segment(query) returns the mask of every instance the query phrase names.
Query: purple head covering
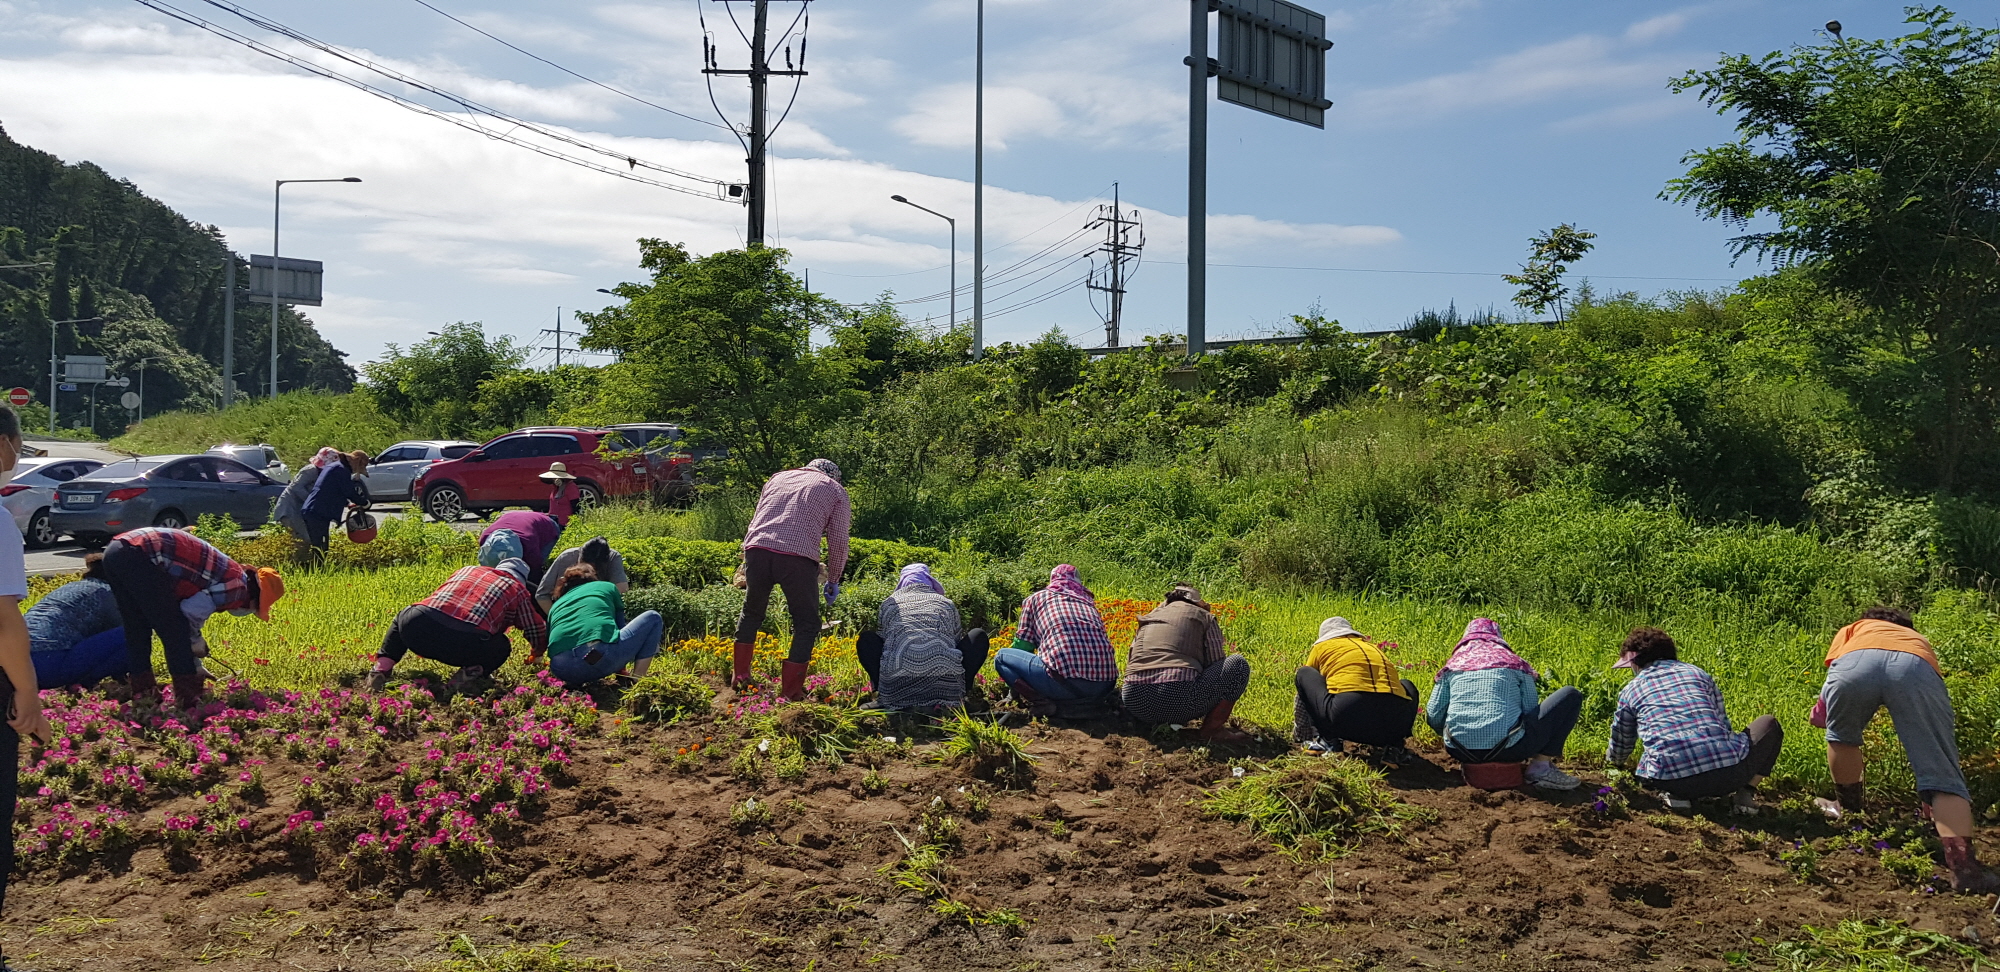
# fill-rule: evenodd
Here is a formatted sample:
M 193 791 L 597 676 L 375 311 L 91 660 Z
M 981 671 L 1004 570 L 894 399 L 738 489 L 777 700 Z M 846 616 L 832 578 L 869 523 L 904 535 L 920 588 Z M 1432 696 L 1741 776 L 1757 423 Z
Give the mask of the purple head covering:
M 930 571 L 928 565 L 921 563 L 913 563 L 902 568 L 900 572 L 896 592 L 899 593 L 906 589 L 915 588 L 926 589 L 941 595 L 945 594 L 943 587 Z
M 1062 594 L 1076 598 L 1094 606 L 1095 598 L 1091 591 L 1082 585 L 1076 568 L 1072 565 L 1064 564 L 1052 569 L 1048 588 Z
M 1535 677 L 1535 669 L 1511 649 L 1504 639 L 1496 622 L 1482 616 L 1469 623 L 1453 654 L 1435 677 L 1441 681 L 1446 671 L 1466 672 L 1502 668 L 1511 668 Z

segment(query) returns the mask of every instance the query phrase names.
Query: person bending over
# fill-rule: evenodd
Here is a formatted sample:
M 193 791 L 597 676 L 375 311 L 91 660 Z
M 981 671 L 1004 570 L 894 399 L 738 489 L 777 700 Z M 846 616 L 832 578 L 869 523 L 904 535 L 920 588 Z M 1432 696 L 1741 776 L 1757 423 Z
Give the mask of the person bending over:
M 1752 720 L 1745 732 L 1733 730 L 1714 679 L 1703 669 L 1679 660 L 1674 640 L 1658 628 L 1637 628 L 1624 640 L 1616 667 L 1634 670 L 1634 678 L 1619 692 L 1606 759 L 1612 765 L 1625 766 L 1636 744 L 1644 748 L 1634 773 L 1642 785 L 1665 793 L 1669 807 L 1689 810 L 1693 800 L 1734 794 L 1734 812 L 1756 813 L 1755 785 L 1772 771 L 1782 747 L 1783 731 L 1776 718 L 1767 714 Z
M 389 628 L 366 683 L 368 692 L 382 692 L 395 665 L 409 653 L 458 669 L 444 687 L 449 695 L 504 664 L 511 652 L 508 628 L 520 629 L 536 657 L 547 647 L 548 625 L 533 600 L 527 564 L 517 558 L 503 561 L 496 567 L 470 566 L 459 569 L 426 599 L 401 611 Z
M 1838 801 L 1816 801 L 1831 817 L 1864 810 L 1865 798 L 1863 742 L 1867 726 L 1882 707 L 1887 707 L 1898 739 L 1913 770 L 1919 797 L 1929 806 L 1956 891 L 1979 893 L 2000 892 L 2000 875 L 1980 863 L 1973 848 L 1974 819 L 1969 789 L 1960 765 L 1955 736 L 1955 714 L 1936 653 L 1904 610 L 1877 606 L 1835 634 L 1825 660 L 1827 672 L 1813 721 L 1825 729 L 1829 768 L 1837 789 Z
M 560 537 L 562 529 L 555 519 L 546 514 L 529 510 L 512 510 L 500 515 L 481 533 L 481 563 L 491 567 L 510 557 L 519 557 L 529 568 L 529 583 L 538 582 L 543 575 L 549 555 Z
M 1159 606 L 1140 617 L 1128 654 L 1122 697 L 1125 710 L 1142 722 L 1156 725 L 1189 723 L 1201 718 L 1203 740 L 1238 744 L 1250 741 L 1250 735 L 1227 726 L 1234 704 L 1246 692 L 1251 670 L 1246 656 L 1230 653 L 1214 613 L 1193 586 L 1176 583 Z
M 820 595 L 829 608 L 835 603 L 848 555 L 851 504 L 838 465 L 824 458 L 811 460 L 804 468 L 780 471 L 764 484 L 743 543 L 746 599 L 733 644 L 732 686 L 740 690 L 749 685 L 756 633 L 764 623 L 773 586 L 782 589 L 792 626 L 790 649 L 781 669 L 781 699 L 799 702 L 804 696 L 803 685 L 820 631 Z M 825 540 L 826 560 L 820 563 L 821 540 Z
M 882 709 L 940 713 L 963 706 L 975 689 L 975 677 L 986 661 L 991 647 L 984 629 L 963 630 L 960 612 L 925 564 L 915 563 L 901 569 L 896 590 L 882 602 L 878 614 L 878 630 L 860 634 L 856 651 Z
M 301 516 L 308 544 L 322 556 L 329 547 L 331 527 L 345 517 L 349 506 L 360 510 L 367 490 L 357 477 L 368 475 L 369 455 L 365 452 L 358 450 L 338 456 L 339 461 L 329 461 L 319 472 L 317 482 L 301 505 Z
M 110 585 L 105 581 L 102 554 L 87 554 L 83 576 L 50 592 L 30 607 L 25 616 L 38 683 L 45 687 L 76 686 L 88 688 L 107 678 L 124 679 L 130 670 L 119 606 Z
M 345 455 L 332 447 L 322 447 L 293 477 L 281 493 L 273 508 L 272 521 L 285 527 L 297 542 L 296 552 L 301 559 L 310 548 L 309 532 L 305 518 L 304 505 L 316 486 L 323 471 L 328 465 L 345 462 Z
M 1075 566 L 1064 564 L 1053 569 L 1048 586 L 1030 595 L 1021 606 L 1015 642 L 997 653 L 993 663 L 998 676 L 1037 714 L 1052 714 L 1060 702 L 1101 700 L 1113 695 L 1118 676 L 1115 652 L 1092 593 L 1081 584 Z
M 1554 767 L 1580 715 L 1583 696 L 1575 687 L 1560 688 L 1540 701 L 1534 668 L 1511 649 L 1494 621 L 1480 617 L 1469 624 L 1450 658 L 1439 672 L 1426 705 L 1427 722 L 1442 736 L 1447 753 L 1462 764 L 1528 762 L 1525 779 L 1539 788 L 1560 791 L 1574 790 L 1582 781 Z
M 660 648 L 664 627 L 663 617 L 656 611 L 646 610 L 627 622 L 621 593 L 614 584 L 599 579 L 594 567 L 588 562 L 568 568 L 559 583 L 549 621 L 548 647 L 550 672 L 573 689 L 631 667 L 631 678 L 644 677 Z
M 594 569 L 597 579 L 611 582 L 621 594 L 629 592 L 629 579 L 620 554 L 610 546 L 609 541 L 600 536 L 593 538 L 582 546 L 566 549 L 552 559 L 537 587 L 536 601 L 545 614 L 552 609 L 557 586 L 567 569 L 586 562 Z
M 284 593 L 283 579 L 276 570 L 241 565 L 190 533 L 180 530 L 148 527 L 118 535 L 105 548 L 100 570 L 119 607 L 128 658 L 129 681 L 135 698 L 157 694 L 159 688 L 152 667 L 152 638 L 157 632 L 179 706 L 192 709 L 203 697 L 205 676 L 198 661 L 208 653 L 202 630 L 210 615 L 220 610 L 239 616 L 253 614 L 269 622 L 273 605 Z
M 1415 725 L 1418 706 L 1416 685 L 1400 677 L 1382 646 L 1365 637 L 1343 617 L 1325 618 L 1304 665 L 1295 672 L 1294 738 L 1305 742 L 1307 749 L 1326 754 L 1342 752 L 1346 740 L 1372 746 L 1383 761 L 1399 765 L 1413 759 L 1404 746 Z

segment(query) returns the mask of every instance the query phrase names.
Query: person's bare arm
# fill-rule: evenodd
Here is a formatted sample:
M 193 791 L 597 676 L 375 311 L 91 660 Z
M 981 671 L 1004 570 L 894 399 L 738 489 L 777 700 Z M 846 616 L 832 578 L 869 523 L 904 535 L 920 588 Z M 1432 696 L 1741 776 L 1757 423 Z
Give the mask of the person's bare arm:
M 15 687 L 13 714 L 8 722 L 20 735 L 29 736 L 46 744 L 50 737 L 50 730 L 39 699 L 39 689 L 32 663 L 28 630 L 20 610 L 20 598 L 9 596 L 0 598 L 0 669 L 4 671 Z

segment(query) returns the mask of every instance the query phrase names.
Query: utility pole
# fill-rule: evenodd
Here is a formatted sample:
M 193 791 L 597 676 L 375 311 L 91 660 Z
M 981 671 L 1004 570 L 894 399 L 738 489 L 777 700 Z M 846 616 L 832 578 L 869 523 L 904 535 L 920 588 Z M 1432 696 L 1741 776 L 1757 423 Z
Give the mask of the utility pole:
M 984 0 L 977 0 L 976 9 L 975 96 L 975 180 L 973 246 L 974 251 L 972 329 L 972 357 L 976 361 L 983 357 L 983 275 L 984 268 L 983 247 L 983 68 L 984 38 Z
M 546 334 L 552 333 L 556 336 L 555 353 L 555 366 L 558 370 L 562 365 L 562 355 L 564 350 L 562 342 L 565 333 L 579 335 L 584 332 L 568 332 L 564 330 L 562 320 L 562 308 L 557 306 L 555 322 L 556 326 L 552 329 L 543 329 L 541 333 Z
M 1186 335 L 1189 356 L 1200 356 L 1205 350 L 1206 275 L 1207 145 L 1207 97 L 1208 79 L 1213 76 L 1211 60 L 1208 56 L 1208 17 L 1211 10 L 1210 0 L 1191 0 L 1190 55 L 1184 60 L 1190 71 L 1189 144 Z
M 1108 299 L 1105 348 L 1120 348 L 1120 324 L 1122 317 L 1122 302 L 1128 277 L 1125 265 L 1142 251 L 1145 242 L 1137 211 L 1129 218 L 1122 212 L 1118 183 L 1114 183 L 1114 202 L 1108 207 L 1100 206 L 1088 228 L 1104 227 L 1107 236 L 1099 251 L 1106 257 L 1102 268 L 1094 268 L 1086 285 L 1089 289 L 1106 292 Z
M 750 38 L 750 67 L 746 70 L 726 70 L 715 67 L 712 61 L 702 72 L 711 75 L 744 75 L 750 79 L 751 98 L 748 140 L 748 180 L 744 192 L 747 211 L 746 247 L 761 247 L 765 245 L 765 228 L 767 209 L 766 165 L 768 132 L 767 117 L 767 92 L 769 78 L 775 76 L 804 77 L 804 44 L 801 40 L 798 69 L 789 69 L 789 47 L 787 51 L 788 70 L 772 70 L 768 61 L 768 9 L 770 0 L 747 0 L 754 4 L 753 27 Z M 718 0 L 726 3 L 734 0 Z
M 233 252 L 226 252 L 224 320 L 224 346 L 222 356 L 223 378 L 221 392 L 221 406 L 225 409 L 231 406 L 234 396 L 234 341 L 236 277 L 235 256 Z

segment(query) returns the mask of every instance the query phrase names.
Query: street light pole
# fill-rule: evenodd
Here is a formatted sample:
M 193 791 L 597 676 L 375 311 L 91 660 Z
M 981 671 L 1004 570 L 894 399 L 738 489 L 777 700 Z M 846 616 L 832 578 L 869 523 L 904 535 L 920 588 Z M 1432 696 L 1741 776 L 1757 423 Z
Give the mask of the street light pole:
M 983 287 L 984 283 L 983 208 L 983 131 L 984 109 L 983 73 L 984 55 L 984 0 L 976 0 L 975 96 L 975 162 L 973 304 L 972 339 L 972 357 L 976 361 L 983 357 Z
M 146 364 L 153 360 L 164 360 L 164 356 L 148 356 L 139 362 L 140 377 L 139 402 L 136 422 L 143 422 L 143 413 L 145 384 Z
M 50 373 L 50 387 L 48 405 L 50 412 L 50 434 L 55 434 L 57 430 L 56 402 L 58 377 L 57 351 L 58 339 L 58 326 L 64 324 L 78 324 L 102 320 L 101 316 L 94 318 L 51 321 L 51 345 L 49 369 Z
M 892 195 L 890 199 L 942 218 L 950 225 L 951 253 L 950 278 L 950 299 L 949 326 L 955 329 L 956 283 L 956 264 L 955 219 L 912 202 L 901 195 Z
M 270 380 L 270 396 L 275 399 L 278 394 L 278 350 L 280 307 L 277 282 L 278 278 L 279 257 L 281 194 L 282 186 L 289 183 L 358 183 L 362 181 L 358 176 L 345 178 L 276 180 L 274 188 L 274 205 L 272 263 L 269 277 L 271 317 Z

